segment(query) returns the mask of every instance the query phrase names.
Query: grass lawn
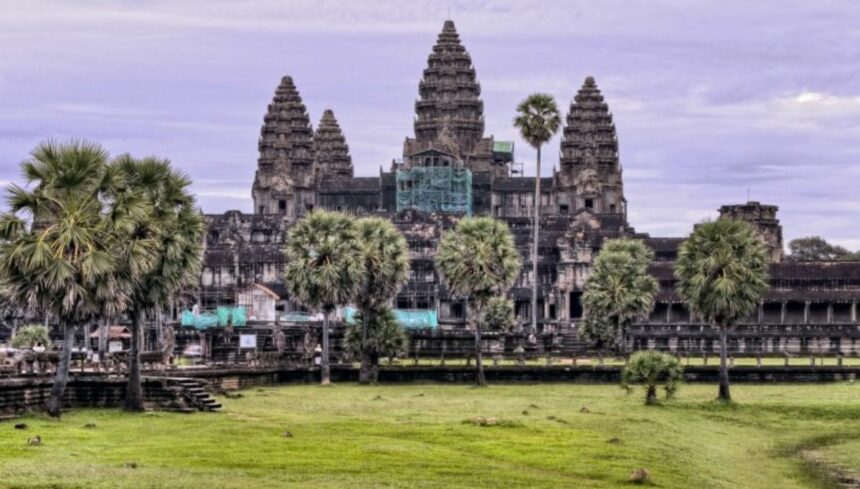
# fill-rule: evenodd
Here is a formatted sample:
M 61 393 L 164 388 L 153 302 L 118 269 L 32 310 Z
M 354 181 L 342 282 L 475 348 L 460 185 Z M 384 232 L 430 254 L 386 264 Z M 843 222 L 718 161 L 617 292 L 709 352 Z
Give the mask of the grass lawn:
M 843 465 L 860 469 L 860 384 L 733 386 L 734 406 L 714 403 L 715 385 L 683 385 L 678 398 L 654 407 L 643 406 L 640 390 L 629 396 L 613 385 L 495 385 L 483 390 L 459 385 L 411 385 L 366 387 L 346 383 L 327 388 L 316 386 L 287 386 L 245 390 L 241 399 L 222 399 L 224 412 L 187 415 L 167 413 L 127 414 L 117 410 L 87 409 L 68 413 L 59 422 L 37 415 L 0 423 L 0 487 L 103 488 L 230 488 L 285 487 L 343 488 L 384 487 L 630 487 L 626 477 L 637 466 L 649 469 L 655 486 L 667 488 L 782 488 L 827 487 L 796 454 L 802 449 L 831 455 Z M 478 416 L 497 418 L 497 426 L 477 426 L 469 421 Z M 39 434 L 44 445 L 27 447 L 26 439 Z M 19 421 L 28 424 L 27 430 L 12 429 Z

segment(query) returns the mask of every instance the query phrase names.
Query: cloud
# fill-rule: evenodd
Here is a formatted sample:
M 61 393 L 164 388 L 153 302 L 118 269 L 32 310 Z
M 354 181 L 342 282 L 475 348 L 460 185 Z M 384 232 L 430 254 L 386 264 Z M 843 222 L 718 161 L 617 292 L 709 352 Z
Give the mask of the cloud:
M 860 90 L 855 73 L 860 61 L 860 5 L 851 2 L 711 1 L 662 0 L 645 2 L 545 0 L 416 1 L 250 0 L 239 3 L 207 0 L 127 2 L 105 0 L 24 2 L 0 0 L 0 178 L 15 179 L 18 163 L 41 138 L 84 137 L 100 141 L 114 153 L 160 154 L 193 176 L 201 205 L 210 213 L 235 208 L 248 210 L 261 120 L 281 75 L 293 75 L 315 124 L 324 108 L 333 108 L 345 132 L 358 175 L 374 175 L 401 154 L 404 137 L 411 136 L 418 82 L 449 6 L 482 83 L 487 135 L 513 140 L 529 175 L 535 154 L 510 125 L 515 105 L 531 91 L 552 92 L 564 112 L 586 75 L 594 75 L 615 117 L 632 225 L 655 235 L 682 235 L 723 204 L 744 201 L 749 187 L 752 198 L 779 205 L 786 238 L 815 233 L 847 243 L 857 241 L 855 181 L 860 174 Z M 545 147 L 546 174 L 558 163 L 558 135 Z

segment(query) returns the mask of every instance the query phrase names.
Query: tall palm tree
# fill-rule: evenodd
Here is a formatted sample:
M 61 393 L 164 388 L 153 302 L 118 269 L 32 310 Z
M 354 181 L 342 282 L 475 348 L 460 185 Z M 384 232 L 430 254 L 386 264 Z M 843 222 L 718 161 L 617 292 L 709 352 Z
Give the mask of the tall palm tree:
M 323 312 L 324 318 L 322 337 L 321 382 L 324 386 L 330 384 L 329 345 L 329 328 L 330 316 L 337 306 L 349 303 L 355 296 L 364 279 L 364 268 L 361 256 L 361 248 L 354 220 L 343 213 L 315 210 L 297 222 L 288 233 L 286 246 L 287 264 L 285 270 L 285 279 L 290 297 L 306 307 Z
M 466 297 L 468 306 L 468 317 L 475 335 L 476 377 L 475 384 L 479 386 L 486 386 L 482 360 L 481 330 L 483 326 L 484 311 L 491 298 L 504 295 L 511 287 L 520 273 L 521 265 L 519 255 L 510 231 L 505 223 L 488 217 L 475 217 L 461 219 L 454 229 L 445 233 L 437 250 L 436 265 L 443 281 L 453 294 Z
M 748 316 L 754 312 L 768 287 L 768 253 L 760 238 L 748 224 L 737 220 L 722 219 L 700 224 L 680 247 L 674 273 L 678 283 L 676 289 L 689 305 L 695 314 L 719 328 L 720 350 L 719 399 L 730 401 L 729 380 L 727 362 L 727 333 L 739 320 Z
M 409 258 L 408 247 L 405 239 L 389 220 L 376 217 L 366 217 L 355 222 L 361 251 L 360 258 L 364 271 L 364 278 L 356 295 L 355 302 L 361 313 L 362 322 L 361 341 L 361 365 L 358 383 L 365 384 L 370 383 L 371 353 L 369 342 L 368 319 L 372 316 L 372 311 L 386 305 L 398 292 L 407 281 L 409 270 Z
M 107 168 L 108 155 L 99 145 L 78 141 L 63 143 L 49 141 L 39 145 L 22 165 L 22 173 L 30 188 L 13 185 L 8 188 L 10 211 L 0 216 L 0 269 L 11 298 L 21 307 L 38 310 L 57 319 L 62 327 L 64 337 L 61 357 L 47 406 L 50 416 L 61 415 L 62 399 L 68 379 L 69 367 L 76 328 L 101 315 L 103 306 L 120 307 L 128 300 L 124 291 L 117 286 L 115 274 L 117 263 L 113 250 L 122 237 L 112 232 L 106 218 L 109 211 L 105 192 L 110 186 L 110 177 Z
M 541 195 L 540 183 L 541 175 L 541 147 L 551 139 L 557 132 L 561 124 L 560 114 L 555 100 L 551 95 L 543 93 L 532 93 L 516 107 L 518 113 L 513 122 L 514 126 L 520 130 L 521 136 L 537 151 L 535 183 L 534 208 L 534 224 L 531 260 L 533 269 L 533 284 L 531 308 L 531 323 L 532 331 L 536 331 L 537 319 L 537 300 L 539 281 L 538 257 Z
M 587 314 L 579 332 L 580 336 L 592 341 L 604 341 L 608 343 L 614 343 L 621 355 L 626 355 L 626 329 L 633 321 L 646 315 L 652 310 L 658 286 L 656 279 L 648 273 L 648 267 L 654 257 L 653 253 L 641 240 L 625 239 L 606 240 L 594 263 L 592 272 L 586 281 L 583 301 Z
M 118 177 L 112 193 L 115 201 L 114 215 L 126 215 L 131 224 L 126 231 L 128 237 L 117 250 L 121 258 L 118 273 L 121 283 L 129 290 L 130 300 L 127 310 L 132 322 L 132 338 L 129 356 L 129 376 L 124 407 L 130 410 L 143 410 L 143 402 L 140 373 L 140 350 L 143 321 L 149 313 L 159 314 L 170 301 L 195 285 L 201 264 L 203 225 L 202 217 L 195 207 L 195 200 L 188 190 L 191 182 L 186 176 L 171 168 L 169 161 L 156 158 L 135 159 L 128 155 L 122 155 L 114 161 L 111 167 Z

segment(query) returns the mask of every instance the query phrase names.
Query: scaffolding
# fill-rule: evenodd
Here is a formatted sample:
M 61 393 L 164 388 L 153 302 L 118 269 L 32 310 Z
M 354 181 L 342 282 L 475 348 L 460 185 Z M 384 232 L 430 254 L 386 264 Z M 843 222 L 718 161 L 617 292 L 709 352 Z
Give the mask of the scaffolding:
M 426 212 L 459 212 L 472 215 L 472 175 L 470 170 L 453 168 L 449 166 L 441 167 L 416 167 L 406 170 L 398 170 L 396 177 L 397 182 L 396 201 L 397 211 L 413 208 Z

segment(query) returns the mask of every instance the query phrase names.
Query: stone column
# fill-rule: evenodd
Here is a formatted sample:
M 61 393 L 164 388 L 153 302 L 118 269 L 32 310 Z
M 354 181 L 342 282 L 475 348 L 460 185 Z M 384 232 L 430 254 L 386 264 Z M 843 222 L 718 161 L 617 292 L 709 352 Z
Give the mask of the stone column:
M 828 303 L 827 305 L 827 309 L 826 313 L 827 317 L 827 324 L 832 324 L 833 320 L 833 303 Z
M 809 322 L 809 313 L 811 301 L 805 301 L 804 304 L 803 320 L 803 324 L 808 324 Z
M 780 324 L 784 324 L 786 319 L 787 307 L 787 302 L 782 300 L 781 304 L 780 319 Z
M 757 322 L 759 325 L 763 323 L 763 306 L 764 302 L 760 301 L 758 306 L 757 315 Z
M 850 318 L 852 323 L 856 323 L 857 319 L 857 304 L 856 302 L 852 302 L 850 312 Z
M 673 302 L 667 302 L 666 321 L 667 324 L 672 322 L 671 321 L 672 303 Z

